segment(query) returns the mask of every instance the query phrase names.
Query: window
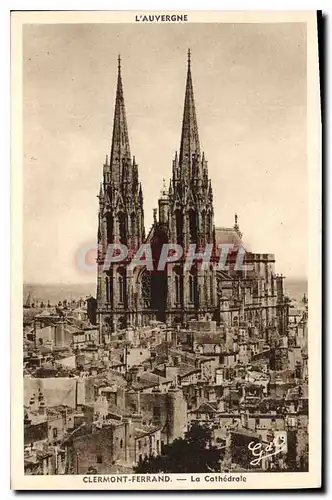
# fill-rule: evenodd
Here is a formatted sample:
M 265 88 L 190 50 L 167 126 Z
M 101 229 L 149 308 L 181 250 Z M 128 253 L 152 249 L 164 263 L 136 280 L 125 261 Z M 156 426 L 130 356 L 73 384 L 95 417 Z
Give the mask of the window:
M 102 464 L 102 455 L 97 455 L 96 459 L 97 463 L 98 464 Z
M 120 243 L 125 244 L 127 243 L 126 232 L 126 217 L 124 213 L 122 212 L 121 211 L 118 215 L 119 227 L 120 239 Z
M 189 231 L 190 243 L 196 243 L 197 239 L 197 214 L 193 210 L 189 210 L 188 217 L 189 215 Z
M 180 301 L 181 303 L 181 299 L 183 284 L 181 273 L 182 271 L 180 267 L 178 266 L 176 266 L 174 270 L 175 272 L 175 302 L 179 303 Z
M 176 296 L 175 298 L 176 302 L 180 302 L 180 276 L 176 275 L 175 275 L 175 288 Z
M 123 291 L 123 278 L 121 275 L 118 279 L 119 289 L 119 302 L 122 303 L 123 303 L 124 296 Z
M 183 242 L 183 218 L 182 213 L 178 210 L 177 209 L 175 213 L 176 221 L 176 232 L 177 244 L 180 244 L 180 246 Z
M 141 449 L 141 442 L 142 441 L 138 440 L 138 448 Z
M 213 300 L 214 290 L 214 277 L 212 272 L 212 268 L 210 268 L 211 272 L 210 279 L 210 293 L 211 301 Z
M 153 411 L 153 415 L 156 420 L 160 420 L 160 407 L 158 406 L 154 406 Z
M 189 300 L 190 302 L 194 302 L 195 294 L 195 285 L 194 278 L 191 274 L 189 277 Z
M 53 439 L 56 439 L 58 435 L 58 430 L 57 428 L 53 428 L 53 432 L 52 430 L 53 434 Z
M 118 271 L 119 277 L 118 275 L 118 280 L 119 298 L 119 303 L 123 303 L 124 302 L 125 290 L 125 272 L 123 268 L 119 268 Z
M 107 242 L 108 244 L 113 243 L 113 238 L 114 240 L 113 233 L 113 217 L 111 213 L 107 213 L 106 217 L 107 233 Z
M 135 224 L 136 226 L 136 220 L 135 213 L 132 213 L 131 216 L 131 231 L 133 236 L 135 233 L 135 228 L 136 230 Z
M 110 281 L 108 277 L 105 278 L 106 284 L 106 301 L 109 302 L 110 302 Z
M 122 450 L 123 446 L 123 441 L 121 438 L 120 443 L 120 447 Z

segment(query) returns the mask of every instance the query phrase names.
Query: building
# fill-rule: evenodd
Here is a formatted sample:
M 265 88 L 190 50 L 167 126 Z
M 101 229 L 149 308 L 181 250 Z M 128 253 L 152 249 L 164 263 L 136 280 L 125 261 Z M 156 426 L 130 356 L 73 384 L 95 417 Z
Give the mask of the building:
M 208 164 L 200 145 L 195 106 L 190 56 L 189 52 L 180 148 L 173 161 L 172 177 L 168 188 L 164 185 L 151 229 L 146 237 L 144 226 L 143 193 L 135 157 L 131 156 L 122 81 L 120 57 L 118 61 L 118 77 L 116 94 L 111 151 L 103 166 L 103 179 L 99 194 L 97 315 L 103 340 L 109 340 L 111 333 L 130 326 L 145 326 L 152 320 L 158 320 L 169 324 L 187 324 L 191 319 L 213 318 L 218 324 L 237 325 L 246 320 L 267 330 L 279 329 L 283 333 L 287 324 L 287 305 L 284 298 L 282 276 L 276 276 L 274 268 L 275 260 L 273 255 L 245 252 L 244 261 L 252 266 L 250 271 L 236 270 L 235 261 L 242 244 L 237 214 L 233 228 L 215 227 L 213 204 L 213 189 L 208 174 Z M 210 244 L 212 248 L 211 264 L 205 269 L 194 261 L 192 268 L 185 272 L 184 261 L 191 244 L 197 252 L 204 250 Z M 167 262 L 161 271 L 157 269 L 163 243 L 179 244 L 183 249 L 183 257 L 175 262 Z M 151 245 L 153 270 L 140 265 L 132 270 L 127 266 L 142 243 Z M 125 260 L 109 263 L 108 244 L 125 244 L 129 251 Z M 228 259 L 228 272 L 220 271 L 212 264 L 220 260 L 219 244 L 234 244 Z

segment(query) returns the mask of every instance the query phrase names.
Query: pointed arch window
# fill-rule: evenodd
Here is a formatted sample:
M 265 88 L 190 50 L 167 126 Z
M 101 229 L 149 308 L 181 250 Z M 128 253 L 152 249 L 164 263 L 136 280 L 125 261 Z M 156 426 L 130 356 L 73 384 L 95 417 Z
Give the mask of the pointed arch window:
M 206 213 L 204 209 L 201 213 L 201 229 L 202 233 L 204 236 L 205 237 L 207 232 L 206 223 Z
M 197 296 L 197 278 L 195 270 L 192 270 L 189 275 L 189 284 L 188 282 L 189 288 L 189 302 L 192 303 L 196 302 Z
M 180 302 L 180 295 L 181 297 L 180 288 L 180 276 L 176 274 L 175 277 L 175 296 L 176 294 L 175 300 L 177 303 Z
M 119 268 L 118 271 L 118 283 L 119 299 L 119 303 L 124 303 L 125 297 L 125 281 L 124 270 L 123 268 Z
M 177 244 L 182 245 L 183 243 L 183 215 L 180 210 L 176 210 L 175 212 L 176 226 L 176 234 Z
M 136 216 L 134 212 L 132 212 L 130 217 L 131 223 L 131 235 L 133 239 L 136 235 Z
M 110 303 L 111 297 L 110 283 L 111 281 L 109 277 L 106 277 L 105 281 L 106 283 L 105 282 L 106 290 L 106 301 Z
M 197 213 L 193 210 L 189 210 L 188 214 L 189 220 L 189 233 L 190 243 L 196 243 L 197 241 Z
M 175 276 L 175 302 L 180 304 L 183 293 L 183 279 L 181 267 L 177 266 L 174 268 Z
M 122 303 L 123 303 L 124 299 L 123 281 L 123 277 L 121 275 L 118 279 L 119 291 L 119 302 Z
M 151 307 L 151 283 L 152 281 L 151 276 L 151 272 L 145 271 L 144 271 L 142 275 L 141 281 L 142 285 L 141 286 L 142 298 L 146 307 Z
M 208 243 L 211 243 L 212 229 L 213 231 L 212 224 L 212 215 L 210 211 L 206 214 L 206 227 L 207 239 Z
M 107 237 L 107 242 L 108 244 L 113 243 L 113 217 L 111 213 L 107 213 L 106 216 Z
M 214 298 L 215 282 L 213 271 L 212 265 L 210 268 L 210 299 L 212 302 Z
M 119 233 L 120 243 L 125 244 L 127 244 L 126 223 L 126 217 L 124 213 L 123 212 L 119 212 L 118 214 L 119 228 Z

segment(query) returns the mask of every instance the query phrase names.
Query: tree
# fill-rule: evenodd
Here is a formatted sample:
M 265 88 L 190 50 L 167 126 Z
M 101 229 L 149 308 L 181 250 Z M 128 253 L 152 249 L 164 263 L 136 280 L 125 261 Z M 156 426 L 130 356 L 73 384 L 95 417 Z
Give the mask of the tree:
M 169 445 L 164 446 L 161 455 L 147 457 L 140 461 L 134 469 L 134 473 L 157 473 L 161 472 L 168 473 L 189 473 L 220 472 L 220 466 L 221 450 L 216 447 L 211 445 L 211 431 L 207 427 L 194 424 L 186 434 L 184 439 L 180 438 L 175 440 Z

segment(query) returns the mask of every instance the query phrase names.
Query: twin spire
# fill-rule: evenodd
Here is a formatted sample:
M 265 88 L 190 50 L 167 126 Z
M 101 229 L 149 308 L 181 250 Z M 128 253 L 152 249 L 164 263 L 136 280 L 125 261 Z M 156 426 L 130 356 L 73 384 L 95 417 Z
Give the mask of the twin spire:
M 189 48 L 188 52 L 187 71 L 186 89 L 185 93 L 184 108 L 181 139 L 180 150 L 180 165 L 184 163 L 191 161 L 193 155 L 198 156 L 200 155 L 200 147 L 198 130 L 195 106 L 191 70 L 191 53 Z
M 193 155 L 200 156 L 200 147 L 193 89 L 191 70 L 191 53 L 189 48 L 188 52 L 186 90 L 185 94 L 183 118 L 179 160 L 180 165 L 191 161 Z M 110 165 L 121 164 L 124 159 L 130 160 L 130 152 L 129 137 L 125 109 L 121 71 L 121 59 L 118 55 L 118 71 L 117 86 L 113 127 L 113 133 L 110 160 Z
M 115 106 L 113 128 L 112 146 L 111 148 L 110 165 L 121 164 L 124 159 L 129 160 L 130 158 L 130 152 L 129 137 L 126 116 L 122 82 L 121 71 L 121 59 L 119 54 L 118 59 L 118 71 L 117 86 Z

